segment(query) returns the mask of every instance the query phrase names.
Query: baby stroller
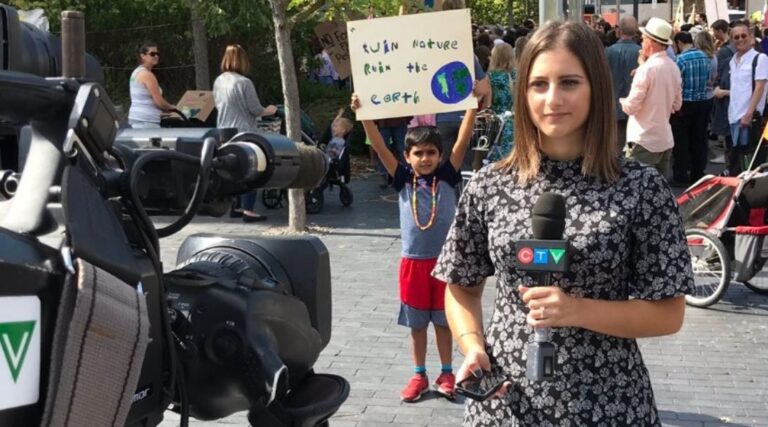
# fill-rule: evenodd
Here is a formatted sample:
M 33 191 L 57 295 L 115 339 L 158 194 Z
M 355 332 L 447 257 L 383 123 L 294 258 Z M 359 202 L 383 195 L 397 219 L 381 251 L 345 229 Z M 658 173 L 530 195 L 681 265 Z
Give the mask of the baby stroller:
M 327 188 L 331 193 L 335 187 L 339 187 L 339 200 L 344 207 L 349 206 L 353 201 L 353 194 L 347 185 L 351 178 L 351 163 L 348 145 L 345 140 L 344 146 L 335 158 L 330 160 L 328 172 L 319 186 L 305 192 L 305 209 L 308 214 L 315 214 L 321 212 L 324 206 L 324 192 Z M 269 209 L 279 208 L 288 203 L 287 190 L 265 189 L 262 193 L 262 203 Z M 309 119 L 302 118 L 302 142 L 311 145 L 318 145 L 315 139 L 314 126 Z M 266 120 L 264 126 L 270 126 L 272 131 L 284 129 L 284 123 L 282 110 L 278 108 L 277 118 L 273 120 Z M 319 146 L 325 150 L 326 146 Z
M 259 121 L 258 126 L 261 131 L 266 132 L 285 134 L 285 113 L 283 105 L 277 105 L 277 111 L 275 115 L 271 117 L 264 117 Z M 269 209 L 276 209 L 288 204 L 288 192 L 284 189 L 262 189 L 262 203 Z M 322 185 L 313 189 L 305 191 L 305 209 L 307 213 L 312 214 L 320 212 L 323 206 Z M 309 117 L 301 110 L 301 140 L 304 144 L 309 145 L 316 146 L 314 124 Z
M 470 143 L 472 159 L 472 171 L 462 171 L 462 185 L 466 185 L 477 170 L 489 163 L 488 158 L 493 151 L 499 148 L 499 140 L 503 132 L 502 131 L 507 121 L 512 119 L 513 115 L 510 111 L 506 111 L 502 114 L 496 114 L 491 108 L 478 112 L 475 121 L 472 139 Z
M 350 181 L 351 177 L 351 161 L 347 142 L 345 138 L 345 143 L 335 158 L 330 158 L 329 170 L 319 188 L 321 190 L 320 195 L 322 200 L 322 190 L 328 189 L 332 193 L 335 187 L 339 187 L 339 200 L 344 207 L 350 206 L 354 199 L 351 191 L 347 185 Z M 327 150 L 327 146 L 322 148 Z
M 768 162 L 741 173 L 738 177 L 706 176 L 700 179 L 677 198 L 685 229 L 688 247 L 690 251 L 695 282 L 695 293 L 686 297 L 686 302 L 691 306 L 706 307 L 718 302 L 732 281 L 740 282 L 753 291 L 768 296 L 768 272 L 761 271 L 768 256 L 768 172 Z

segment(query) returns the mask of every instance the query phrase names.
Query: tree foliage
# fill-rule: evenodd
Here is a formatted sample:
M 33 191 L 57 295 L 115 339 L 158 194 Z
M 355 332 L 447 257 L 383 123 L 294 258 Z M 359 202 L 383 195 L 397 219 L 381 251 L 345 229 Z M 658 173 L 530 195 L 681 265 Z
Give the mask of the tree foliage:
M 495 24 L 507 26 L 508 22 L 508 8 L 511 2 L 513 10 L 513 22 L 519 24 L 526 18 L 538 19 L 538 0 L 468 0 L 467 5 L 471 8 L 472 12 L 473 22 L 480 24 Z

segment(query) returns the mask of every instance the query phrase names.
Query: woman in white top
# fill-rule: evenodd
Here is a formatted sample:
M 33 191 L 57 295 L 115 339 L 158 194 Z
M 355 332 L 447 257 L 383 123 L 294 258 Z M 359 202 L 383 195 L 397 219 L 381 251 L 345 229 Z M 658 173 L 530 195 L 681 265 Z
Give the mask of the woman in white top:
M 162 95 L 162 91 L 152 70 L 159 62 L 159 53 L 156 43 L 145 43 L 139 48 L 138 55 L 139 65 L 133 72 L 130 78 L 129 85 L 131 100 L 131 105 L 128 117 L 129 124 L 135 128 L 159 128 L 162 112 L 177 108 L 165 100 Z

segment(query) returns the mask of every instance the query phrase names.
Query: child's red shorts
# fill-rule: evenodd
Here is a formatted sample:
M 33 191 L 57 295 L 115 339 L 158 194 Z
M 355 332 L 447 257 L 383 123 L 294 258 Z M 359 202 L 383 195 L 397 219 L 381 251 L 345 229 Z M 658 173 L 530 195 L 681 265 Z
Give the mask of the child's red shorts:
M 444 300 L 446 283 L 431 276 L 432 271 L 436 264 L 437 258 L 425 259 L 413 259 L 402 257 L 400 266 L 399 275 L 401 306 L 398 323 L 402 325 L 417 329 L 425 328 L 431 322 L 439 326 L 448 326 L 444 310 Z

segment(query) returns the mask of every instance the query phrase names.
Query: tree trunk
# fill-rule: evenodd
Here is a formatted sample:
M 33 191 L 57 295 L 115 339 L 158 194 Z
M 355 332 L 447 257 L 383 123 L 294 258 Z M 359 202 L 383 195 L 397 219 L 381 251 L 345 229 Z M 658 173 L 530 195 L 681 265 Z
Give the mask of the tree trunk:
M 287 0 L 269 0 L 272 7 L 273 20 L 274 24 L 276 43 L 281 75 L 284 100 L 287 136 L 296 143 L 301 143 L 300 101 L 291 42 L 291 26 L 287 18 Z M 306 216 L 304 194 L 304 190 L 292 188 L 289 192 L 289 223 L 288 228 L 290 232 L 300 232 L 305 230 L 306 222 Z
M 513 0 L 507 0 L 507 26 L 511 29 L 514 23 L 514 9 Z
M 191 25 L 193 37 L 193 50 L 195 65 L 195 70 L 196 86 L 197 90 L 211 90 L 208 56 L 208 41 L 207 32 L 203 21 L 198 15 L 195 7 L 198 0 L 190 0 L 191 16 Z

